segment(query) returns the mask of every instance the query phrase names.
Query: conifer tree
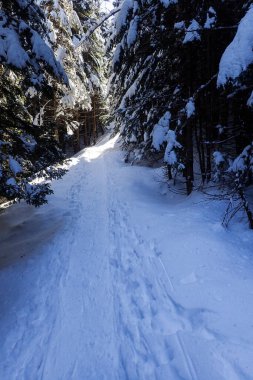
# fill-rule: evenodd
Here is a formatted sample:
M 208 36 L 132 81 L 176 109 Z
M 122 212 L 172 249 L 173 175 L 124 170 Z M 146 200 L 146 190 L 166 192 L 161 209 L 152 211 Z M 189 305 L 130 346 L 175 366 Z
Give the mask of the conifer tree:
M 220 58 L 224 50 L 233 37 L 235 30 L 234 26 L 238 24 L 242 10 L 243 1 L 232 2 L 206 1 L 178 1 L 122 2 L 120 13 L 116 16 L 113 37 L 115 48 L 113 67 L 112 88 L 115 105 L 116 119 L 126 146 L 137 157 L 144 157 L 156 160 L 162 158 L 168 166 L 169 177 L 175 176 L 181 171 L 185 179 L 188 194 L 192 191 L 194 178 L 194 160 L 197 161 L 202 182 L 210 180 L 212 171 L 212 154 L 214 142 L 217 138 L 217 127 L 221 114 L 216 83 Z M 198 154 L 195 160 L 195 149 Z
M 79 131 L 85 118 L 80 117 L 95 106 L 94 97 L 96 93 L 102 94 L 101 74 L 102 60 L 102 41 L 98 32 L 94 34 L 88 44 L 78 46 L 85 31 L 90 28 L 99 16 L 99 9 L 96 0 L 79 1 L 53 0 L 25 1 L 17 0 L 10 2 L 2 2 L 0 10 L 0 83 L 2 96 L 0 105 L 1 109 L 0 140 L 0 167 L 1 197 L 18 200 L 23 199 L 32 204 L 39 205 L 46 202 L 46 195 L 51 192 L 49 182 L 38 183 L 37 179 L 43 177 L 45 181 L 60 177 L 65 171 L 51 166 L 61 161 L 64 157 L 62 150 L 70 137 L 76 142 L 75 150 L 79 149 Z M 93 127 L 94 137 L 98 130 Z
M 186 0 L 134 1 L 126 0 L 118 3 L 121 10 L 115 17 L 114 28 L 111 39 L 114 49 L 113 72 L 111 82 L 111 86 L 116 122 L 116 128 L 120 130 L 124 145 L 128 152 L 127 158 L 133 161 L 141 159 L 164 162 L 169 179 L 181 177 L 186 185 L 186 193 L 190 194 L 196 185 L 207 186 L 211 180 L 220 181 L 234 192 L 246 211 L 250 221 L 250 215 L 243 189 L 252 182 L 252 107 L 253 103 L 252 86 L 252 69 L 253 65 L 252 44 L 252 5 L 250 1 Z
M 52 50 L 46 42 L 49 34 L 44 13 L 33 1 L 16 1 L 1 3 L 0 18 L 0 51 L 1 73 L 0 79 L 1 91 L 0 114 L 0 194 L 3 198 L 20 200 L 24 198 L 27 202 L 37 206 L 46 202 L 46 195 L 51 192 L 48 182 L 38 183 L 38 178 L 42 177 L 46 180 L 59 177 L 65 172 L 61 169 L 56 169 L 50 166 L 61 160 L 63 156 L 54 138 L 54 130 L 52 124 L 46 129 L 42 128 L 42 123 L 35 122 L 33 111 L 27 107 L 26 100 L 28 93 L 32 96 L 37 96 L 38 103 L 43 96 L 48 96 L 53 90 L 51 83 L 54 79 L 67 85 L 67 77 L 61 65 L 56 59 Z

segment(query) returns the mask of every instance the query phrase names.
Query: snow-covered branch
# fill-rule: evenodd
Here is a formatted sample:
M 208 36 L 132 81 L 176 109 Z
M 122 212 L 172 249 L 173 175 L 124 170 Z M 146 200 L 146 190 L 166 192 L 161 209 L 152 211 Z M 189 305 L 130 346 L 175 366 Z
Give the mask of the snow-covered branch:
M 212 76 L 206 83 L 202 85 L 197 89 L 193 95 L 194 100 L 196 97 L 201 91 L 205 89 L 210 85 L 213 80 L 217 78 L 218 74 L 216 74 Z
M 91 28 L 83 35 L 80 41 L 76 46 L 76 49 L 80 47 L 83 43 L 85 43 L 96 30 L 103 25 L 105 21 L 106 21 L 121 10 L 121 8 L 119 7 L 115 9 L 114 9 L 109 13 L 107 14 L 100 20 Z

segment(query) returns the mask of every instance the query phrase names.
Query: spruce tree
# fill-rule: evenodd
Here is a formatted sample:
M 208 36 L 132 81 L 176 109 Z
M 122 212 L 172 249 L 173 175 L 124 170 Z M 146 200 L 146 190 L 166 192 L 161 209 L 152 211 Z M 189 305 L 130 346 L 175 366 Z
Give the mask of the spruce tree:
M 43 115 L 39 102 L 45 96 L 50 96 L 53 90 L 51 83 L 56 80 L 67 85 L 67 77 L 61 65 L 56 59 L 50 46 L 46 43 L 49 37 L 49 31 L 47 27 L 45 15 L 34 1 L 17 1 L 3 3 L 0 12 L 0 52 L 1 72 L 0 81 L 1 85 L 0 120 L 0 195 L 5 198 L 19 200 L 24 198 L 27 202 L 37 206 L 46 202 L 46 195 L 51 193 L 50 185 L 47 180 L 61 177 L 64 171 L 60 169 L 53 168 L 51 165 L 61 160 L 63 156 L 54 137 L 54 126 L 49 124 L 45 130 L 42 126 L 42 122 L 36 122 L 34 115 L 38 110 L 37 119 Z M 37 97 L 38 103 L 34 112 L 27 107 L 27 96 Z M 41 177 L 45 180 L 42 183 L 38 181 Z
M 103 95 L 101 75 L 102 59 L 102 39 L 97 31 L 87 43 L 78 46 L 84 34 L 100 16 L 96 0 L 78 1 L 59 0 L 23 1 L 2 2 L 0 13 L 0 75 L 2 96 L 0 105 L 1 109 L 0 137 L 1 141 L 0 175 L 1 187 L 0 194 L 3 198 L 19 200 L 24 198 L 28 203 L 39 205 L 46 202 L 46 195 L 51 192 L 48 180 L 60 177 L 65 171 L 51 166 L 65 158 L 62 152 L 65 148 L 67 142 L 72 139 L 75 146 L 75 151 L 79 149 L 79 131 L 83 126 L 86 112 L 93 109 L 95 104 L 94 98 L 96 94 Z M 93 125 L 92 131 L 95 141 L 97 130 Z M 42 183 L 37 180 L 42 177 L 46 180 Z
M 198 167 L 196 183 L 210 181 L 212 174 L 212 156 L 218 136 L 217 128 L 223 112 L 220 106 L 219 90 L 215 87 L 221 55 L 234 36 L 236 30 L 234 26 L 238 24 L 242 10 L 243 1 L 201 1 L 179 1 L 122 2 L 120 12 L 116 17 L 112 40 L 115 47 L 112 82 L 112 91 L 117 125 L 120 129 L 125 145 L 133 159 L 146 158 L 156 161 L 162 159 L 167 165 L 169 178 L 177 176 L 180 171 L 185 179 L 187 194 L 191 193 L 194 183 L 194 167 Z

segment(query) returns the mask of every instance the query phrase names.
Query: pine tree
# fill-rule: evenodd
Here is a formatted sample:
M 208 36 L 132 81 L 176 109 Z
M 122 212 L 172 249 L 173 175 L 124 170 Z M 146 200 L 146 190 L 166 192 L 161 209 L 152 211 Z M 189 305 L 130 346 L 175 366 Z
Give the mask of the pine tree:
M 221 127 L 222 142 L 215 153 L 218 158 L 216 168 L 222 180 L 226 185 L 227 190 L 226 195 L 229 200 L 228 208 L 224 220 L 226 225 L 237 211 L 243 209 L 247 214 L 250 226 L 253 230 L 253 215 L 247 200 L 246 193 L 247 187 L 252 184 L 253 159 L 253 138 L 252 125 L 253 119 L 252 100 L 253 58 L 252 50 L 253 44 L 251 41 L 253 36 L 252 29 L 248 27 L 253 23 L 253 11 L 250 2 L 244 2 L 242 18 L 233 41 L 229 44 L 221 58 L 218 79 L 218 84 L 224 104 L 226 101 L 225 114 L 223 117 L 224 123 Z
M 85 128 L 88 111 L 91 115 L 92 123 L 86 145 L 97 138 L 98 131 L 96 109 L 98 100 L 103 102 L 102 39 L 97 31 L 87 43 L 78 46 L 84 34 L 100 16 L 98 4 L 95 0 L 79 1 L 54 0 L 26 1 L 15 1 L 2 4 L 0 12 L 0 74 L 2 97 L 0 105 L 1 109 L 1 142 L 0 149 L 1 197 L 18 200 L 23 199 L 32 204 L 39 205 L 46 202 L 46 195 L 51 193 L 49 182 L 38 183 L 37 179 L 42 177 L 46 180 L 60 177 L 65 171 L 51 166 L 65 158 L 61 150 L 65 150 L 66 145 L 71 139 L 75 151 L 80 149 L 80 129 Z
M 51 43 L 56 55 L 64 68 L 68 77 L 70 86 L 65 88 L 59 87 L 57 92 L 55 92 L 53 101 L 48 107 L 54 108 L 55 111 L 53 117 L 56 125 L 61 146 L 65 149 L 66 143 L 72 141 L 75 151 L 80 150 L 79 139 L 79 133 L 85 123 L 83 115 L 88 111 L 92 111 L 94 103 L 94 97 L 96 93 L 101 93 L 102 84 L 101 83 L 102 72 L 101 67 L 102 43 L 98 33 L 94 34 L 91 39 L 85 44 L 79 44 L 84 34 L 96 21 L 99 17 L 98 7 L 94 0 L 78 1 L 79 0 L 72 1 L 62 0 L 58 1 L 42 0 L 40 3 L 46 14 L 50 31 Z M 93 136 L 94 141 L 97 136 Z
M 0 195 L 5 198 L 19 200 L 24 198 L 27 202 L 37 206 L 46 202 L 46 195 L 51 193 L 50 185 L 47 180 L 61 177 L 65 170 L 57 169 L 50 166 L 61 160 L 63 156 L 54 138 L 54 130 L 53 125 L 49 125 L 47 129 L 42 128 L 42 123 L 35 123 L 33 114 L 27 106 L 26 93 L 37 97 L 39 103 L 43 96 L 50 94 L 53 89 L 50 82 L 54 80 L 67 83 L 67 77 L 61 65 L 56 59 L 52 50 L 46 42 L 48 37 L 48 30 L 44 13 L 33 1 L 13 1 L 7 3 L 3 3 L 0 12 L 0 29 L 1 93 L 0 112 L 1 116 L 0 129 Z M 38 179 L 42 177 L 46 180 L 42 183 L 38 183 Z
M 180 176 L 184 179 L 187 194 L 191 193 L 195 186 L 207 186 L 211 180 L 219 181 L 232 189 L 247 213 L 250 221 L 250 214 L 244 193 L 245 186 L 252 182 L 252 108 L 253 102 L 252 87 L 253 57 L 251 40 L 253 36 L 249 25 L 253 22 L 251 2 L 247 1 L 190 0 L 166 1 L 124 1 L 118 3 L 121 9 L 115 19 L 111 45 L 115 47 L 111 85 L 116 126 L 120 130 L 124 145 L 128 152 L 127 158 L 134 161 L 141 159 L 164 162 L 168 180 Z M 243 62 L 239 62 L 236 56 L 236 49 L 240 58 L 244 52 Z
M 241 15 L 238 11 L 243 2 L 236 2 L 231 8 L 231 2 L 207 1 L 182 1 L 134 2 L 128 1 L 122 2 L 121 11 L 115 21 L 113 40 L 115 46 L 112 86 L 117 123 L 120 128 L 126 147 L 138 157 L 148 157 L 156 160 L 162 158 L 168 166 L 169 177 L 175 176 L 181 171 L 185 179 L 188 194 L 193 190 L 194 172 L 195 148 L 198 152 L 197 162 L 200 167 L 200 174 L 203 182 L 211 179 L 212 165 L 212 147 L 217 135 L 216 126 L 219 122 L 220 114 L 216 83 L 219 61 L 224 50 L 233 37 L 235 30 L 229 26 L 238 24 Z M 164 126 L 164 117 L 168 119 Z

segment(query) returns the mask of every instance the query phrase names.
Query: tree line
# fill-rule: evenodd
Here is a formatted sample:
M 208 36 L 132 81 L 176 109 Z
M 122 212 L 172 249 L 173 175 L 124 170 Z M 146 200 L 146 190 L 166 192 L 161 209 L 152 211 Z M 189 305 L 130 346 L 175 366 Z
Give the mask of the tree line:
M 228 198 L 228 207 L 224 220 L 225 225 L 237 211 L 243 209 L 247 214 L 252 229 L 253 220 L 246 194 L 252 183 L 253 147 L 252 111 L 253 103 L 253 26 L 253 1 L 230 0 L 114 0 L 114 8 L 108 16 L 101 13 L 100 0 L 14 0 L 10 2 L 0 2 L 0 191 L 0 196 L 6 199 L 24 200 L 35 205 L 43 204 L 51 190 L 48 180 L 61 177 L 65 170 L 56 165 L 64 159 L 67 147 L 70 141 L 75 151 L 80 150 L 80 138 L 86 146 L 95 142 L 98 133 L 97 117 L 102 132 L 101 114 L 108 104 L 105 100 L 105 81 L 107 64 L 111 60 L 112 72 L 109 81 L 110 108 L 115 127 L 120 132 L 127 161 L 164 165 L 168 185 L 172 183 L 189 195 L 196 189 L 212 192 L 212 197 L 220 199 Z M 103 53 L 106 41 L 108 54 Z M 112 22 L 108 24 L 109 16 L 113 16 Z
M 28 203 L 38 206 L 46 202 L 46 196 L 52 192 L 49 181 L 54 178 L 59 178 L 64 174 L 65 170 L 56 165 L 64 160 L 67 147 L 72 145 L 75 152 L 80 148 L 80 133 L 82 132 L 83 145 L 88 145 L 94 142 L 103 123 L 99 116 L 103 114 L 104 101 L 104 75 L 103 40 L 100 32 L 96 31 L 86 44 L 78 45 L 85 32 L 91 28 L 101 16 L 98 0 L 13 0 L 0 2 L 0 195 L 1 199 L 18 200 L 25 199 Z
M 125 0 L 115 2 L 120 9 L 114 20 L 110 43 L 110 47 L 114 49 L 111 89 L 116 127 L 120 131 L 124 146 L 127 150 L 127 160 L 134 162 L 143 160 L 150 163 L 163 162 L 168 182 L 179 183 L 188 195 L 195 189 L 220 188 L 217 193 L 212 191 L 213 197 L 229 199 L 229 204 L 224 221 L 225 225 L 235 213 L 243 208 L 246 212 L 252 229 L 253 219 L 247 199 L 247 190 L 252 183 L 253 147 L 252 109 L 253 103 L 253 53 L 253 14 L 252 1 L 230 0 L 143 0 L 139 1 Z

